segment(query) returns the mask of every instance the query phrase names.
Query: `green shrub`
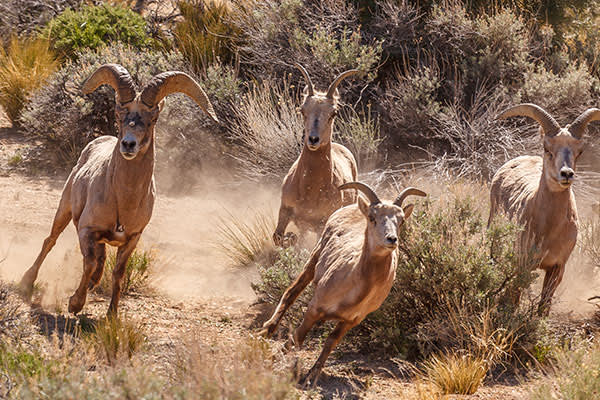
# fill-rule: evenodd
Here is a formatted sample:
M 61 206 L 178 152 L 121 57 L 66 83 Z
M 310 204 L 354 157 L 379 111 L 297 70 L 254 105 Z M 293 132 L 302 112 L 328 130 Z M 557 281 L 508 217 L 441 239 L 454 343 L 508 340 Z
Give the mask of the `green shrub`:
M 464 190 L 458 189 L 435 203 L 428 202 L 417 207 L 410 223 L 402 233 L 396 281 L 387 299 L 380 309 L 371 314 L 357 329 L 367 336 L 365 342 L 391 351 L 409 355 L 428 355 L 432 350 L 466 346 L 460 342 L 465 335 L 460 333 L 460 324 L 455 327 L 447 323 L 459 308 L 468 312 L 459 319 L 477 318 L 487 310 L 491 310 L 487 318 L 495 329 L 518 330 L 517 336 L 525 342 L 535 329 L 535 320 L 530 309 L 515 309 L 512 302 L 516 292 L 528 288 L 533 279 L 530 265 L 522 266 L 513 249 L 520 228 L 499 219 L 490 228 L 486 230 L 487 210 L 481 208 L 481 201 Z
M 356 159 L 360 170 L 372 170 L 383 157 L 379 153 L 381 141 L 379 118 L 371 112 L 371 107 L 369 104 L 367 108 L 358 112 L 350 107 L 342 107 L 337 118 L 334 129 L 334 139 L 348 147 Z
M 0 46 L 0 103 L 11 123 L 16 123 L 27 101 L 28 95 L 43 84 L 54 72 L 59 64 L 54 54 L 50 49 L 47 41 L 43 39 L 20 39 L 15 36 L 10 40 L 7 50 Z
M 127 263 L 121 286 L 121 293 L 126 294 L 132 291 L 139 290 L 146 288 L 148 281 L 157 258 L 156 251 L 152 249 L 148 250 L 144 250 L 136 249 L 131 255 Z M 117 250 L 113 248 L 109 249 L 105 265 L 105 269 L 99 285 L 96 290 L 101 293 L 108 294 L 112 293 L 112 273 L 116 265 Z
M 51 153 L 56 159 L 52 160 L 54 164 L 69 168 L 74 165 L 82 149 L 88 142 L 101 135 L 116 135 L 116 128 L 114 114 L 114 91 L 105 86 L 86 96 L 81 93 L 80 86 L 97 68 L 106 63 L 117 63 L 123 65 L 131 74 L 138 89 L 149 81 L 153 75 L 169 70 L 186 70 L 182 56 L 176 52 L 160 53 L 148 50 L 140 53 L 134 48 L 120 44 L 102 48 L 97 51 L 85 51 L 78 54 L 77 61 L 69 63 L 48 79 L 47 84 L 32 94 L 20 120 L 25 132 L 39 137 L 47 150 L 52 149 Z M 159 118 L 158 126 L 162 123 L 163 118 Z
M 146 23 L 140 15 L 129 9 L 118 5 L 103 4 L 96 6 L 85 6 L 78 11 L 68 9 L 50 22 L 41 35 L 50 39 L 55 50 L 60 54 L 72 59 L 76 59 L 81 51 L 95 50 L 106 45 L 116 42 L 124 43 L 138 49 L 145 49 L 151 44 L 146 32 Z

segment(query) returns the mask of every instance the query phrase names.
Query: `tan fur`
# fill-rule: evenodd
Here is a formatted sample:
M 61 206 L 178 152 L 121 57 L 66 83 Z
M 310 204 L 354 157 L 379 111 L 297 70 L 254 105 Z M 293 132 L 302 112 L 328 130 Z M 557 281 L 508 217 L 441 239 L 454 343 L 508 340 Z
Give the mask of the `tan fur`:
M 304 118 L 304 145 L 300 155 L 290 169 L 283 181 L 281 203 L 277 225 L 273 238 L 276 245 L 283 245 L 285 236 L 285 229 L 291 221 L 302 231 L 310 230 L 320 233 L 328 217 L 336 210 L 345 205 L 353 203 L 356 199 L 354 191 L 342 193 L 337 189 L 341 184 L 356 180 L 357 174 L 357 166 L 354 156 L 346 147 L 331 141 L 334 118 L 338 107 L 338 97 L 328 98 L 324 92 L 316 92 L 311 96 L 306 92 L 301 110 Z M 310 143 L 311 138 L 319 138 L 316 146 Z M 296 239 L 292 236 L 292 243 Z
M 301 274 L 291 286 L 286 290 L 273 315 L 264 325 L 264 334 L 270 336 L 274 333 L 284 314 L 302 291 L 311 281 L 315 286 L 314 295 L 309 304 L 301 324 L 294 332 L 294 345 L 301 346 L 307 333 L 316 322 L 327 320 L 339 320 L 337 327 L 328 338 L 318 359 L 305 378 L 306 383 L 315 383 L 328 356 L 347 331 L 358 324 L 370 313 L 376 310 L 386 298 L 394 282 L 396 269 L 398 229 L 412 213 L 413 205 L 402 206 L 387 202 L 369 204 L 360 196 L 357 203 L 341 208 L 331 215 L 319 240 Z
M 576 162 L 584 147 L 584 141 L 573 136 L 568 126 L 558 130 L 557 134 L 543 136 L 544 156 L 522 156 L 509 161 L 498 170 L 492 180 L 490 195 L 491 203 L 489 224 L 497 213 L 503 212 L 524 226 L 519 245 L 519 250 L 523 257 L 538 257 L 541 261 L 537 267 L 545 271 L 545 276 L 539 309 L 539 313 L 548 315 L 553 295 L 562 279 L 566 263 L 576 243 L 578 231 L 577 211 L 575 198 L 571 188 L 576 168 Z
M 86 146 L 66 182 L 50 233 L 33 265 L 22 277 L 21 286 L 26 295 L 30 295 L 41 264 L 61 233 L 71 220 L 77 229 L 81 251 L 83 255 L 83 274 L 78 288 L 69 301 L 69 312 L 77 313 L 84 307 L 88 288 L 97 286 L 103 273 L 106 254 L 105 243 L 118 247 L 116 265 L 113 272 L 112 298 L 108 312 L 116 312 L 120 296 L 121 282 L 129 256 L 135 248 L 144 229 L 151 217 L 155 198 L 154 169 L 155 144 L 154 126 L 159 115 L 161 104 L 149 107 L 142 103 L 138 97 L 124 104 L 117 104 L 115 109 L 116 117 L 119 124 L 119 137 L 103 136 L 96 139 Z M 128 145 L 124 145 L 125 137 L 133 141 Z

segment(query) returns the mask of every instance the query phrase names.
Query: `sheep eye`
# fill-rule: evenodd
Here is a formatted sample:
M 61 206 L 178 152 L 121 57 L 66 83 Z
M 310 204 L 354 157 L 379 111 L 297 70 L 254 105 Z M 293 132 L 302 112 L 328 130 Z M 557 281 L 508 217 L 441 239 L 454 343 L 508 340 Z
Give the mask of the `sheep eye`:
M 551 159 L 553 158 L 553 154 L 548 150 L 545 147 L 544 150 L 547 155 L 548 153 L 549 158 Z
M 369 221 L 374 224 L 376 224 L 376 221 L 374 216 L 370 215 L 369 216 Z

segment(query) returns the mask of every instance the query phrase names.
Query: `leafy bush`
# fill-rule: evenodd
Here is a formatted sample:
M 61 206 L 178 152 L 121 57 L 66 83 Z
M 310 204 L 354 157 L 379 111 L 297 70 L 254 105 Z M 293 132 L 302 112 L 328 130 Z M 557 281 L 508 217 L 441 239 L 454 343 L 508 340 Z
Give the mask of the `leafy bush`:
M 301 136 L 304 129 L 302 118 L 297 111 L 295 98 L 290 94 L 286 81 L 281 86 L 268 80 L 254 86 L 243 97 L 235 112 L 235 119 L 230 129 L 230 135 L 236 143 L 236 149 L 235 156 L 239 163 L 240 174 L 252 180 L 274 179 L 279 180 L 289 169 L 299 154 L 302 146 Z
M 88 142 L 101 135 L 115 135 L 116 129 L 114 114 L 114 91 L 105 86 L 86 96 L 81 93 L 79 87 L 100 65 L 107 63 L 117 63 L 123 65 L 131 74 L 138 89 L 156 74 L 169 70 L 186 70 L 182 56 L 177 52 L 160 53 L 149 51 L 139 52 L 134 48 L 120 44 L 116 45 L 102 48 L 97 51 L 85 51 L 79 54 L 76 61 L 68 64 L 48 79 L 47 84 L 33 94 L 21 117 L 21 122 L 26 133 L 37 136 L 45 142 L 45 148 L 57 158 L 53 162 L 70 168 L 76 162 L 82 149 Z M 158 126 L 162 123 L 163 118 L 159 118 Z
M 67 9 L 56 18 L 49 22 L 42 35 L 50 39 L 55 50 L 60 54 L 72 59 L 76 59 L 81 51 L 95 50 L 106 45 L 116 42 L 124 43 L 139 49 L 149 47 L 150 41 L 146 32 L 146 25 L 143 17 L 129 9 L 118 5 L 102 4 L 97 6 L 85 6 L 78 11 Z
M 156 261 L 157 256 L 156 251 L 152 249 L 148 250 L 142 250 L 136 249 L 131 255 L 127 263 L 121 287 L 121 293 L 124 294 L 145 288 L 150 277 L 151 271 Z M 112 293 L 112 273 L 116 265 L 117 250 L 111 248 L 108 253 L 105 265 L 105 269 L 99 285 L 96 290 L 101 293 L 108 294 Z
M 233 61 L 234 42 L 239 33 L 239 29 L 233 24 L 229 15 L 232 7 L 226 2 L 214 0 L 192 0 L 190 1 L 182 1 L 178 3 L 182 18 L 175 27 L 175 42 L 182 53 L 198 74 L 205 70 L 216 61 L 227 63 Z
M 49 48 L 48 42 L 43 39 L 20 39 L 15 36 L 10 41 L 7 51 L 0 45 L 0 104 L 11 122 L 16 123 L 26 103 L 28 95 L 43 84 L 54 72 L 58 66 L 58 62 L 54 54 Z
M 369 104 L 366 110 L 364 109 L 358 112 L 349 107 L 342 108 L 336 121 L 334 131 L 334 139 L 348 147 L 355 157 L 361 170 L 372 170 L 383 157 L 380 157 L 379 150 L 382 139 L 380 135 L 380 126 L 378 117 L 374 116 L 371 111 L 371 107 Z

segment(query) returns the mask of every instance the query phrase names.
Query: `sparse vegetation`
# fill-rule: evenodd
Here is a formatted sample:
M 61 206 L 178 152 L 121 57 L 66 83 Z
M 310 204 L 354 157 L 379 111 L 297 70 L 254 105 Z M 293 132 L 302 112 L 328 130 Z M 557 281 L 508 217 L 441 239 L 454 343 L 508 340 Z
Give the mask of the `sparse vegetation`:
M 131 359 L 134 354 L 139 351 L 146 341 L 143 325 L 127 316 L 122 317 L 110 316 L 101 320 L 95 325 L 95 329 L 85 338 L 101 357 L 105 357 L 107 362 L 112 365 L 116 364 L 120 359 Z
M 153 269 L 157 260 L 157 251 L 151 248 L 147 250 L 137 249 L 132 253 L 127 263 L 121 287 L 121 293 L 126 294 L 133 291 L 138 291 L 146 289 Z M 112 273 L 116 265 L 117 249 L 109 248 L 104 273 L 96 290 L 104 294 L 110 294 L 112 291 Z

